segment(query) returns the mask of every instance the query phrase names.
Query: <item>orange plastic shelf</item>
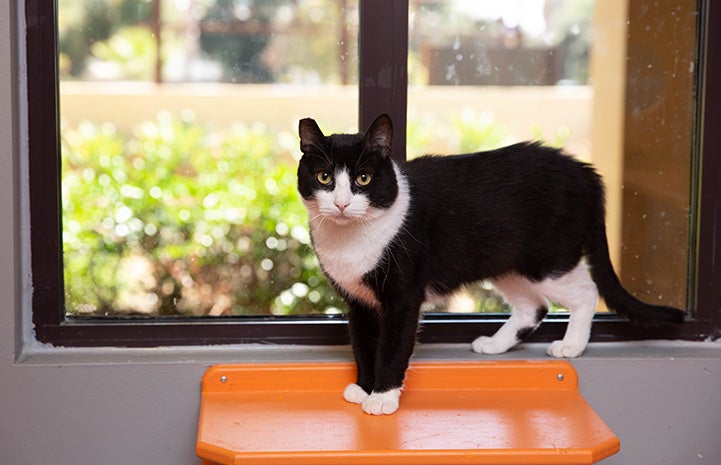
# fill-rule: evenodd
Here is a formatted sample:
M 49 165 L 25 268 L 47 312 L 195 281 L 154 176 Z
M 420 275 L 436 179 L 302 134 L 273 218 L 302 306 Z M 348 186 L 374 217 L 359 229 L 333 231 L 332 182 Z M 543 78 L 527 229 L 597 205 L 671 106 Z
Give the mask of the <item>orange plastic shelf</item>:
M 569 363 L 560 361 L 536 362 L 515 362 L 413 363 L 408 373 L 399 411 L 389 416 L 372 416 L 363 413 L 359 405 L 347 403 L 341 398 L 344 387 L 355 378 L 353 364 L 258 364 L 214 366 L 203 377 L 197 453 L 205 465 L 218 464 L 290 465 L 391 464 L 435 465 L 444 464 L 593 464 L 619 451 L 619 441 L 581 396 L 578 390 L 576 372 Z

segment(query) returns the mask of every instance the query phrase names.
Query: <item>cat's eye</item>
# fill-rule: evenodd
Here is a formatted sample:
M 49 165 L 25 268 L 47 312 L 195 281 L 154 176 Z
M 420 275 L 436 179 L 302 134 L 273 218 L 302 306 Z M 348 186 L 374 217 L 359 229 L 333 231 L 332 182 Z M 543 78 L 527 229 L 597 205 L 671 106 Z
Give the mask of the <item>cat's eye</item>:
M 328 185 L 332 182 L 332 178 L 331 174 L 326 171 L 320 171 L 316 173 L 316 179 L 320 184 L 324 185 Z
M 370 184 L 372 177 L 373 176 L 369 173 L 362 173 L 357 176 L 355 181 L 357 185 L 364 187 Z

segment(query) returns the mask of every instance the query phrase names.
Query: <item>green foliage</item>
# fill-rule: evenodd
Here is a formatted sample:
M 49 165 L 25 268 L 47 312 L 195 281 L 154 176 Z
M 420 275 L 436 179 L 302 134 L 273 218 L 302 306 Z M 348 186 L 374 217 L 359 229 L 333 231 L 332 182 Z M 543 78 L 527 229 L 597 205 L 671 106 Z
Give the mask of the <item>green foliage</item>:
M 133 26 L 120 29 L 106 41 L 97 42 L 92 45 L 91 50 L 94 56 L 105 63 L 111 64 L 119 70 L 118 75 L 126 79 L 143 80 L 152 80 L 153 76 L 156 47 L 153 35 L 149 29 L 145 27 Z
M 410 114 L 407 120 L 407 128 L 406 133 L 407 137 L 406 146 L 406 151 L 408 159 L 431 153 L 428 150 L 434 151 L 436 146 L 447 147 L 447 133 L 431 114 L 426 113 L 422 115 Z
M 116 133 L 112 125 L 85 124 L 63 131 L 63 236 L 67 309 L 70 314 L 114 315 L 119 314 L 201 315 L 304 314 L 336 311 L 334 294 L 322 276 L 309 243 L 306 227 L 307 216 L 296 191 L 295 160 L 263 127 L 236 126 L 226 133 L 214 133 L 190 121 L 162 113 L 156 121 L 140 124 L 129 138 Z
M 465 108 L 456 116 L 447 121 L 441 121 L 432 114 L 426 113 L 421 115 L 411 114 L 408 119 L 407 140 L 407 153 L 410 158 L 430 153 L 446 154 L 469 153 L 494 149 L 506 145 L 510 142 L 509 134 L 497 121 L 492 113 L 488 112 L 479 113 L 469 108 Z
M 555 133 L 552 134 L 551 137 L 545 137 L 543 129 L 540 124 L 534 124 L 531 129 L 532 137 L 534 140 L 538 140 L 551 147 L 558 148 L 563 148 L 566 144 L 571 134 L 571 129 L 567 126 L 562 126 L 556 129 Z
M 461 113 L 452 123 L 452 127 L 454 138 L 458 144 L 457 153 L 468 153 L 494 149 L 505 145 L 508 135 L 500 126 L 495 119 L 495 116 L 489 112 L 478 113 L 469 109 L 465 109 Z

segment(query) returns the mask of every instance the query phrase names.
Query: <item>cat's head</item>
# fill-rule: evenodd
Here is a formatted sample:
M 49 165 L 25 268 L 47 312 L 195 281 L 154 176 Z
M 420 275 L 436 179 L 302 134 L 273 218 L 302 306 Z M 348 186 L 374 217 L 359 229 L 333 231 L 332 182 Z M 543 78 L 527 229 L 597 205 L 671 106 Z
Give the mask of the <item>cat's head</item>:
M 398 194 L 397 178 L 391 157 L 392 124 L 389 115 L 383 114 L 376 119 L 365 133 L 324 135 L 314 120 L 309 118 L 299 120 L 300 147 L 303 154 L 298 166 L 298 188 L 312 221 L 327 219 L 338 225 L 345 225 L 357 222 L 368 222 L 382 215 L 394 202 Z

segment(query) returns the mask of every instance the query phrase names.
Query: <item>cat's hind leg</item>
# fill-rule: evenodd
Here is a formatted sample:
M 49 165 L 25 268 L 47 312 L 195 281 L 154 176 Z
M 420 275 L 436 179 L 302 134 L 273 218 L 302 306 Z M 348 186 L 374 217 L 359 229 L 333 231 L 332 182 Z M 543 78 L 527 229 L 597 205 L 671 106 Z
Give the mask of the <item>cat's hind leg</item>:
M 546 279 L 540 284 L 547 299 L 557 303 L 570 311 L 569 322 L 563 339 L 553 342 L 547 350 L 548 355 L 559 358 L 572 358 L 580 356 L 585 349 L 589 340 L 592 323 L 598 301 L 598 292 L 596 284 L 592 279 L 587 264 L 581 260 L 573 270 L 559 277 Z
M 547 313 L 546 301 L 537 293 L 533 283 L 518 275 L 512 274 L 501 277 L 494 281 L 495 288 L 503 297 L 508 304 L 512 306 L 512 314 L 503 326 L 492 337 L 484 336 L 479 337 L 472 342 L 472 350 L 477 353 L 492 354 L 504 353 L 520 342 L 537 328 Z

